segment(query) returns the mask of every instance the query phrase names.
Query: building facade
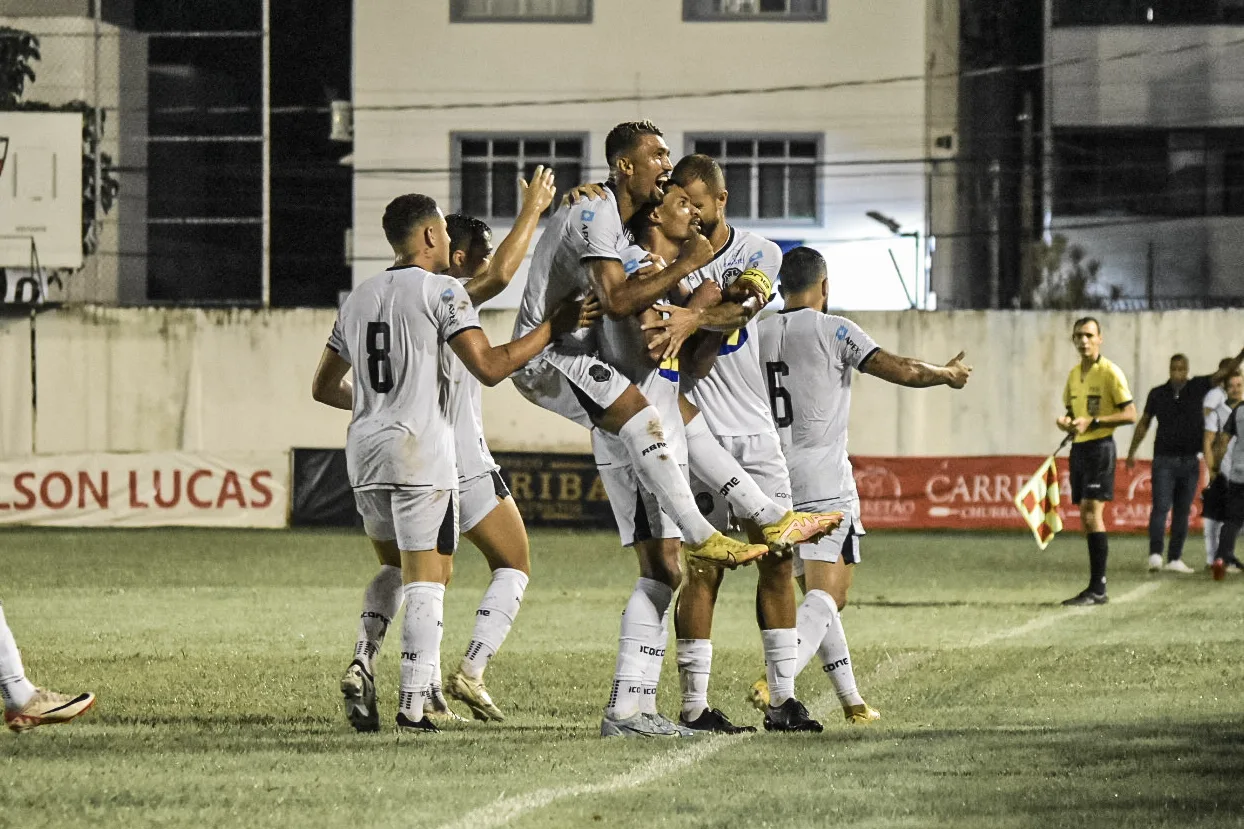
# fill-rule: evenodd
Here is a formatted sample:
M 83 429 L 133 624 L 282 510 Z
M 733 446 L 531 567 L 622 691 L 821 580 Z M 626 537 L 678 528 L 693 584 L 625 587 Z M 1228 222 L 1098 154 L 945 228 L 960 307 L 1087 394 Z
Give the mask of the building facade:
M 951 0 L 896 0 L 886 3 L 767 0 L 370 0 L 355 2 L 353 87 L 354 165 L 353 266 L 355 285 L 392 261 L 378 221 L 386 203 L 401 192 L 424 192 L 450 211 L 464 211 L 489 221 L 498 240 L 508 230 L 518 206 L 517 174 L 538 164 L 555 165 L 559 190 L 605 178 L 604 138 L 621 121 L 650 118 L 662 128 L 674 154 L 705 151 L 722 161 L 728 180 L 730 221 L 787 245 L 808 244 L 821 250 L 829 261 L 834 305 L 849 308 L 933 307 L 939 286 L 937 262 L 950 244 L 930 243 L 931 217 L 938 203 L 954 197 L 953 175 L 934 174 L 934 159 L 954 156 L 958 6 Z M 515 308 L 525 283 L 525 268 L 493 305 Z M 866 215 L 872 211 L 892 220 L 890 228 Z

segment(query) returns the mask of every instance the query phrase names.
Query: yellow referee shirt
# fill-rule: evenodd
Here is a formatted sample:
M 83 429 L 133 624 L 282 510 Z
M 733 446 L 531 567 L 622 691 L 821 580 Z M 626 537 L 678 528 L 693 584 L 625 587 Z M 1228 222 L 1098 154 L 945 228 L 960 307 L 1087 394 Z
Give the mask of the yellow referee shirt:
M 1083 372 L 1079 363 L 1070 371 L 1064 390 L 1064 404 L 1073 418 L 1087 417 L 1094 418 L 1116 414 L 1134 400 L 1124 374 L 1113 362 L 1100 355 L 1088 372 Z M 1109 426 L 1089 430 L 1074 439 L 1076 444 L 1112 436 L 1114 428 Z

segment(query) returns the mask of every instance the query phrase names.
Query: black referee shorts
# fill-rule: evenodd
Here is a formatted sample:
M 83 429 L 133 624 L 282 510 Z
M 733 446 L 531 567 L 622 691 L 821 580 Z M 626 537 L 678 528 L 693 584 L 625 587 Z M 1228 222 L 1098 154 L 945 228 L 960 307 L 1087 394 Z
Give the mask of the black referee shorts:
M 1073 504 L 1080 504 L 1082 499 L 1105 501 L 1113 501 L 1116 461 L 1116 448 L 1113 438 L 1107 438 L 1072 444 L 1070 456 L 1070 481 Z

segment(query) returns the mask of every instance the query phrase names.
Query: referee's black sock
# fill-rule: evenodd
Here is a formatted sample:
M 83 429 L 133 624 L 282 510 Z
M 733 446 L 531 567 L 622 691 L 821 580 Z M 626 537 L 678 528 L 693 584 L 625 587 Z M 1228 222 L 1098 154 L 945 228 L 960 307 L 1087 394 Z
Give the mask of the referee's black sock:
M 1086 535 L 1090 562 L 1090 575 L 1089 590 L 1095 593 L 1106 593 L 1106 573 L 1108 553 L 1108 536 L 1106 532 L 1093 532 Z

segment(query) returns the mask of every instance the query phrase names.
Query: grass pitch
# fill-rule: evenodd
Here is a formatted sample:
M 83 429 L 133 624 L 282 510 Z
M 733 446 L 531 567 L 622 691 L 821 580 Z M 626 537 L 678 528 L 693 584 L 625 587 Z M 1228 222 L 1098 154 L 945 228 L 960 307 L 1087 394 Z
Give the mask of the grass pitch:
M 94 689 L 100 702 L 81 722 L 16 736 L 0 731 L 0 827 L 433 827 L 440 826 L 865 827 L 1244 826 L 1244 580 L 1146 573 L 1144 539 L 1113 537 L 1108 607 L 1067 610 L 1055 604 L 1083 587 L 1087 565 L 1082 539 L 1068 535 L 1040 554 L 1023 535 L 871 534 L 844 619 L 862 692 L 884 717 L 873 727 L 847 727 L 816 663 L 799 679 L 800 694 L 826 722 L 825 734 L 648 742 L 600 740 L 596 735 L 614 659 L 619 614 L 636 576 L 633 560 L 609 534 L 535 533 L 533 578 L 515 629 L 488 673 L 489 689 L 510 718 L 502 725 L 467 724 L 436 736 L 355 735 L 341 717 L 336 683 L 351 654 L 361 592 L 375 567 L 365 540 L 351 533 L 160 531 L 0 531 L 0 595 L 34 681 L 67 691 Z M 742 697 L 762 665 L 752 608 L 753 571 L 728 575 L 718 607 L 711 700 L 737 721 L 760 724 Z M 445 671 L 457 664 L 488 576 L 481 556 L 465 543 L 446 600 Z M 382 718 L 391 724 L 396 700 L 396 628 L 379 666 Z M 662 711 L 677 714 L 677 678 L 671 646 L 660 696 Z M 1189 540 L 1188 560 L 1203 561 L 1197 538 Z

